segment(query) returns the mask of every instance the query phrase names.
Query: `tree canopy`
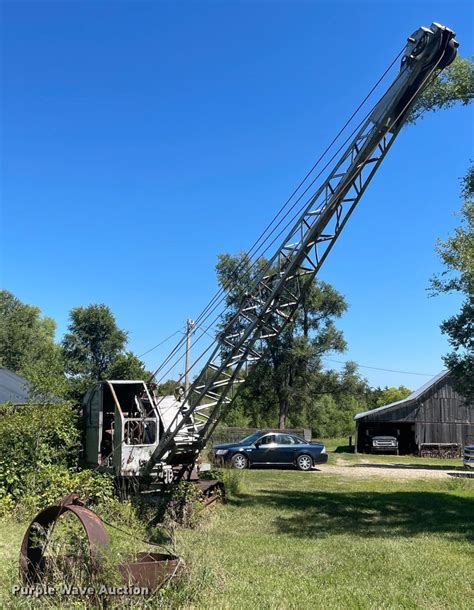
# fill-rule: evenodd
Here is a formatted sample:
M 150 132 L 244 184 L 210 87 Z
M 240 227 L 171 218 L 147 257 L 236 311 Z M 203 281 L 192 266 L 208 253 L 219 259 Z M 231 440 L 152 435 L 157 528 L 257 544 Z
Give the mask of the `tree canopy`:
M 40 308 L 22 302 L 9 291 L 0 290 L 0 365 L 21 375 L 29 382 L 33 400 L 37 402 L 50 402 L 59 398 L 72 398 L 78 401 L 91 384 L 102 379 L 146 379 L 150 376 L 141 360 L 132 351 L 126 351 L 127 333 L 118 327 L 113 314 L 107 306 L 98 304 L 71 309 L 69 330 L 60 344 L 55 342 L 56 323 L 53 319 L 42 315 Z
M 304 298 L 292 321 L 279 336 L 270 343 L 262 359 L 251 373 L 237 407 L 255 422 L 275 418 L 280 428 L 285 428 L 289 416 L 294 422 L 298 417 L 298 413 L 304 412 L 308 404 L 313 401 L 315 375 L 321 371 L 323 355 L 328 352 L 343 352 L 346 346 L 342 333 L 335 327 L 335 320 L 340 317 L 347 307 L 344 297 L 327 283 L 311 281 L 304 291 Z M 233 316 L 248 286 L 267 262 L 261 259 L 256 267 L 252 267 L 244 254 L 234 256 L 224 254 L 219 256 L 217 267 L 218 280 L 221 286 L 228 288 L 226 298 L 229 311 L 226 320 Z
M 463 298 L 460 312 L 448 318 L 441 323 L 441 331 L 446 334 L 453 350 L 442 359 L 451 371 L 458 391 L 471 400 L 474 396 L 474 311 L 474 188 L 474 167 L 472 163 L 462 181 L 461 195 L 463 202 L 460 214 L 460 225 L 447 240 L 438 242 L 437 252 L 443 262 L 445 270 L 431 279 L 432 294 L 458 292 Z M 474 65 L 472 59 L 457 56 L 453 63 L 444 70 L 427 88 L 418 99 L 409 119 L 413 123 L 420 119 L 424 113 L 449 108 L 457 104 L 466 105 L 470 104 L 474 98 Z
M 452 371 L 457 390 L 467 398 L 474 399 L 474 216 L 474 164 L 471 164 L 466 175 L 462 181 L 461 195 L 463 202 L 460 214 L 460 223 L 453 234 L 445 240 L 438 242 L 437 251 L 444 265 L 444 271 L 431 279 L 431 286 L 434 294 L 458 292 L 463 298 L 459 313 L 452 316 L 443 321 L 441 325 L 442 332 L 447 335 L 452 351 L 444 357 L 445 364 Z
M 43 351 L 54 344 L 54 336 L 56 325 L 52 318 L 42 316 L 39 307 L 23 303 L 11 293 L 5 290 L 0 290 L 0 362 L 1 366 L 20 373 L 34 360 L 40 359 Z
M 64 364 L 60 348 L 55 342 L 56 323 L 53 319 L 42 315 L 39 307 L 23 303 L 11 293 L 5 290 L 0 290 L 0 365 L 25 377 L 30 382 L 33 398 L 40 400 L 61 395 L 66 390 L 66 379 L 64 373 Z
M 404 399 L 412 393 L 410 389 L 403 385 L 401 385 L 397 387 L 390 387 L 386 386 L 383 388 L 378 387 L 373 390 L 372 395 L 373 408 L 387 405 Z
M 68 332 L 64 337 L 62 344 L 67 363 L 68 372 L 73 375 L 86 375 L 95 380 L 103 379 L 108 369 L 114 360 L 124 349 L 127 339 L 127 333 L 118 328 L 115 318 L 108 306 L 101 304 L 84 307 L 77 307 L 71 310 Z
M 72 394 L 76 399 L 80 398 L 92 383 L 105 379 L 142 379 L 148 376 L 143 363 L 131 352 L 124 352 L 127 341 L 127 332 L 119 328 L 112 312 L 109 307 L 103 304 L 93 304 L 86 307 L 76 307 L 71 310 L 68 331 L 63 338 L 62 345 L 67 374 L 70 381 Z
M 414 123 L 420 119 L 425 112 L 430 112 L 448 108 L 455 106 L 456 104 L 467 105 L 471 103 L 474 97 L 474 64 L 470 58 L 463 58 L 458 55 L 453 62 L 438 75 L 418 98 L 415 103 L 408 119 L 408 122 Z

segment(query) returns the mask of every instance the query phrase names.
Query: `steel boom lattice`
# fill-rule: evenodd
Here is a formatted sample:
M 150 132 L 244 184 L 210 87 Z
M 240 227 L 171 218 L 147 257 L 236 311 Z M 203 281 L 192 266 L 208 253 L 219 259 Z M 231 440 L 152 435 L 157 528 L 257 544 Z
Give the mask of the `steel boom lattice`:
M 192 464 L 193 458 L 205 445 L 225 409 L 231 405 L 237 394 L 239 385 L 243 380 L 241 374 L 242 368 L 260 360 L 270 340 L 278 336 L 296 311 L 303 298 L 307 281 L 315 277 L 399 132 L 414 102 L 432 74 L 449 64 L 455 58 L 457 45 L 452 30 L 433 23 L 431 28 L 421 28 L 408 39 L 399 74 L 348 145 L 321 186 L 313 193 L 277 251 L 249 289 L 238 310 L 221 332 L 211 355 L 192 384 L 181 411 L 176 417 L 173 425 L 165 432 L 144 471 L 148 475 L 156 463 L 172 460 L 176 463 Z

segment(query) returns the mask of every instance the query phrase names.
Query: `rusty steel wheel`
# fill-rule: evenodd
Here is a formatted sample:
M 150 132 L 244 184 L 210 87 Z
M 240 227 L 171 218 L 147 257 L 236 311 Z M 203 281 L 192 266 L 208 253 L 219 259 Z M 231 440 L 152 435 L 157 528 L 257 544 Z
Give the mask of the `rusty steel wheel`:
M 313 464 L 312 458 L 308 455 L 305 454 L 301 455 L 297 458 L 296 464 L 299 470 L 306 471 L 310 470 L 312 468 Z
M 233 456 L 231 462 L 232 462 L 232 466 L 237 469 L 244 469 L 248 467 L 248 460 L 246 456 L 240 453 L 237 453 L 237 454 Z

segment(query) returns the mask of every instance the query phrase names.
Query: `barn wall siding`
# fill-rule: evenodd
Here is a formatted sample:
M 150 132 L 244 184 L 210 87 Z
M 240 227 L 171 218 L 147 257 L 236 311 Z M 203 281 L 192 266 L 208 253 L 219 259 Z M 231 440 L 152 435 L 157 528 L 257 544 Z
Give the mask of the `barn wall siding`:
M 466 424 L 444 423 L 441 425 L 437 423 L 426 423 L 418 422 L 416 425 L 416 440 L 418 445 L 426 443 L 454 443 L 463 445 L 467 443 L 471 426 Z

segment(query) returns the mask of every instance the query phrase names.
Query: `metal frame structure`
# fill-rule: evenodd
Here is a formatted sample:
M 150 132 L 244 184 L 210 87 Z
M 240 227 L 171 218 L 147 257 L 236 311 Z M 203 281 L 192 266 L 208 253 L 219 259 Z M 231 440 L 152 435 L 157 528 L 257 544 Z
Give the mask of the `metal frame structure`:
M 107 417 L 113 417 L 112 463 L 119 476 L 141 476 L 169 483 L 190 472 L 199 453 L 206 444 L 225 410 L 232 405 L 245 378 L 241 372 L 260 360 L 270 343 L 278 337 L 296 313 L 312 280 L 318 272 L 396 138 L 417 98 L 435 74 L 455 60 L 457 44 L 453 30 L 433 22 L 429 29 L 422 27 L 410 36 L 402 57 L 400 71 L 387 91 L 325 166 L 323 172 L 335 161 L 320 187 L 310 193 L 314 180 L 291 207 L 291 212 L 305 195 L 307 200 L 283 229 L 289 229 L 287 235 L 270 259 L 259 272 L 244 296 L 236 313 L 224 322 L 210 356 L 191 385 L 186 384 L 183 396 L 158 398 L 148 388 L 144 382 L 135 382 L 146 394 L 151 413 L 140 413 L 140 400 L 135 395 L 135 403 L 129 405 L 124 416 L 114 390 L 114 382 L 103 382 L 85 398 L 86 426 L 86 452 L 89 462 L 111 461 L 101 454 L 101 445 L 104 411 L 102 396 L 102 384 L 107 384 L 114 398 L 114 413 L 106 413 Z M 129 445 L 124 425 L 127 421 L 135 426 L 138 432 L 155 421 L 155 439 L 147 442 L 141 437 L 125 451 L 125 464 L 121 458 L 123 444 Z M 190 367 L 187 359 L 185 376 L 188 381 Z M 190 326 L 188 322 L 187 342 L 189 347 Z M 158 439 L 158 424 L 162 430 Z
M 305 288 L 316 275 L 401 129 L 415 101 L 432 76 L 455 60 L 457 45 L 453 31 L 434 22 L 430 28 L 421 28 L 410 36 L 402 58 L 400 72 L 385 94 L 373 109 L 338 160 L 321 186 L 310 196 L 304 209 L 271 259 L 259 275 L 243 300 L 237 312 L 219 334 L 214 350 L 187 392 L 183 404 L 172 425 L 164 433 L 143 472 L 147 476 L 160 464 L 164 470 L 171 463 L 182 463 L 182 468 L 177 477 L 182 476 L 193 464 L 195 459 L 208 440 L 223 413 L 235 401 L 239 386 L 244 380 L 241 374 L 242 369 L 259 361 L 270 341 L 279 335 L 292 318 L 304 297 Z

